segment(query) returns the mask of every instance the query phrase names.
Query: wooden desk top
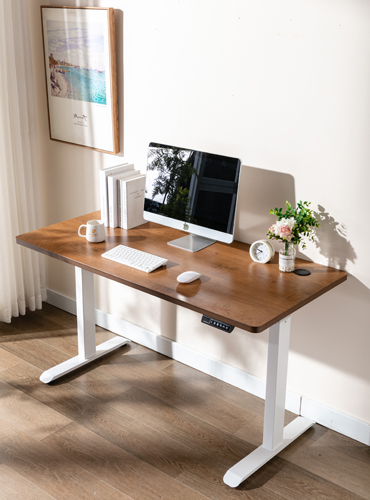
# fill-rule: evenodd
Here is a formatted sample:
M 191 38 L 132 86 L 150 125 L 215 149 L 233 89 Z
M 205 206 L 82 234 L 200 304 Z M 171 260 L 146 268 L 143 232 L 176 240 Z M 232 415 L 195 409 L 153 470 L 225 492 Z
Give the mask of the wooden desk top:
M 106 241 L 99 243 L 90 243 L 84 238 L 79 237 L 77 233 L 79 226 L 89 220 L 100 218 L 100 212 L 94 212 L 21 235 L 16 238 L 19 244 L 73 265 L 208 316 L 254 333 L 261 332 L 313 300 L 346 280 L 348 273 L 296 258 L 296 267 L 303 267 L 311 271 L 311 275 L 301 277 L 291 273 L 281 273 L 278 268 L 278 255 L 268 264 L 253 263 L 249 255 L 249 245 L 236 241 L 229 245 L 218 242 L 196 253 L 191 253 L 171 246 L 166 243 L 187 233 L 149 222 L 136 228 L 129 230 L 106 228 Z M 102 258 L 101 254 L 119 244 L 130 246 L 168 259 L 167 265 L 148 274 Z M 176 279 L 179 274 L 191 270 L 201 273 L 201 278 L 190 284 L 179 284 Z

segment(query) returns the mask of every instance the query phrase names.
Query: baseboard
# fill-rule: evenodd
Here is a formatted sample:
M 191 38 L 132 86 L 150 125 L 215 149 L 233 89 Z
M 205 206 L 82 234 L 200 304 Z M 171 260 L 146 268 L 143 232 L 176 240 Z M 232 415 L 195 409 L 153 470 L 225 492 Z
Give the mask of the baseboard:
M 367 423 L 340 412 L 332 409 L 322 404 L 309 399 L 305 397 L 302 397 L 301 410 L 301 414 L 306 417 L 311 419 L 320 424 L 337 432 L 367 445 L 370 445 L 370 424 Z
M 151 332 L 100 310 L 95 309 L 95 321 L 97 325 L 171 358 L 263 399 L 265 398 L 265 381 L 232 366 L 193 350 L 174 341 Z M 365 444 L 370 446 L 370 424 L 361 421 L 301 396 L 288 391 L 286 399 L 286 409 L 292 412 L 311 419 L 324 426 Z M 46 302 L 72 314 L 76 315 L 76 305 L 75 300 L 49 289 Z

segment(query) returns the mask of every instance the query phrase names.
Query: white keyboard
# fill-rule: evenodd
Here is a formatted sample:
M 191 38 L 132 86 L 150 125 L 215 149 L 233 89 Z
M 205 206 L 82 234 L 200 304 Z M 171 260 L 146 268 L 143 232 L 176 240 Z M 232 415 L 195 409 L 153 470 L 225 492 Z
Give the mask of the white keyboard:
M 161 266 L 163 266 L 168 260 L 145 252 L 122 245 L 119 245 L 101 255 L 103 257 L 121 264 L 149 273 Z

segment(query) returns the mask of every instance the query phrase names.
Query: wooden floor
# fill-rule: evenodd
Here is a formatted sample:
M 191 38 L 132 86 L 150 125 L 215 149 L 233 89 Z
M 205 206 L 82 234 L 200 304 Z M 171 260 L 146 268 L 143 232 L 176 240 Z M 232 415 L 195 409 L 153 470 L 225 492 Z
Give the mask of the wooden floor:
M 317 424 L 235 490 L 223 484 L 222 478 L 227 469 L 259 445 L 262 439 L 264 401 L 188 367 L 133 343 L 56 382 L 46 385 L 38 381 L 42 371 L 77 354 L 76 318 L 45 303 L 44 309 L 13 320 L 11 325 L 0 323 L 0 500 L 81 500 L 85 499 L 108 500 L 195 500 L 258 499 L 265 500 L 370 499 L 370 448 L 327 429 Z M 97 343 L 110 339 L 114 334 L 97 328 Z M 287 414 L 287 423 L 295 416 Z

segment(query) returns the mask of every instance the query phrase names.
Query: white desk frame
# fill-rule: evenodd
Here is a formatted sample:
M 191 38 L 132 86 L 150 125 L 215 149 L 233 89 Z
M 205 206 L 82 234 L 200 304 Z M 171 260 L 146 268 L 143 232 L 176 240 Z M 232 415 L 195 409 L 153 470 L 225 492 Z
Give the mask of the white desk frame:
M 284 428 L 284 420 L 287 376 L 290 330 L 290 316 L 269 328 L 269 341 L 264 422 L 263 439 L 263 444 L 227 471 L 223 480 L 229 487 L 236 487 L 313 425 L 315 422 L 303 417 L 298 417 Z M 43 372 L 40 378 L 43 383 L 48 383 L 128 343 L 129 339 L 121 337 L 116 337 L 96 346 L 95 333 L 94 282 L 94 276 L 91 272 L 75 267 L 77 316 L 78 350 L 77 356 Z
M 85 365 L 106 354 L 128 343 L 130 340 L 122 337 L 115 337 L 97 346 L 96 347 L 95 328 L 94 284 L 94 274 L 81 268 L 75 267 L 76 304 L 77 314 L 78 355 L 62 363 L 43 372 L 39 379 L 45 383 L 49 383 L 66 374 Z
M 269 328 L 268 358 L 266 388 L 264 421 L 263 444 L 227 471 L 223 479 L 226 484 L 231 487 L 236 487 L 281 451 L 314 424 L 312 420 L 299 416 L 284 428 L 284 422 L 287 376 L 291 317 L 289 316 Z

